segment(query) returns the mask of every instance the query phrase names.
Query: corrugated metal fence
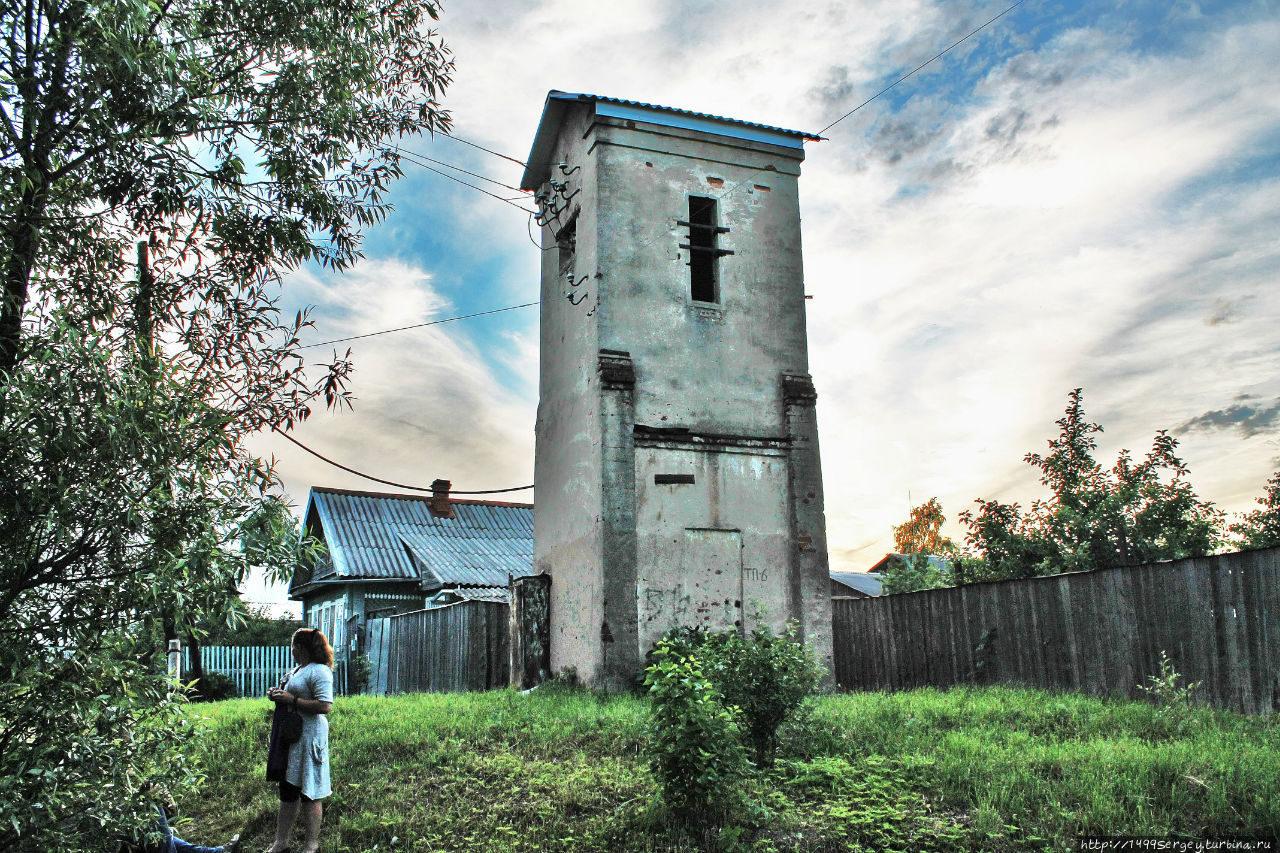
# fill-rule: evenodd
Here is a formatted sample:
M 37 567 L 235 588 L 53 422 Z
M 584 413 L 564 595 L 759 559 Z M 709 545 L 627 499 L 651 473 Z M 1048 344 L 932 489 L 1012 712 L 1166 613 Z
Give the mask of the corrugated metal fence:
M 264 696 L 268 687 L 278 684 L 281 678 L 292 666 L 290 647 L 286 646 L 254 646 L 250 647 L 216 646 L 201 647 L 201 659 L 205 673 L 220 673 L 232 679 L 240 696 Z M 183 677 L 190 677 L 190 648 L 183 645 Z
M 468 601 L 368 621 L 365 648 L 373 669 L 368 690 L 375 693 L 442 692 L 476 691 L 505 687 L 509 680 L 509 644 L 508 605 L 494 602 Z
M 1203 683 L 1196 696 L 1209 704 L 1249 713 L 1280 711 L 1280 547 L 1150 565 L 972 585 L 877 598 L 833 601 L 836 684 L 845 689 L 902 689 L 970 683 L 1016 683 L 1103 695 L 1141 696 L 1136 686 L 1159 672 L 1160 652 L 1166 651 L 1183 680 Z

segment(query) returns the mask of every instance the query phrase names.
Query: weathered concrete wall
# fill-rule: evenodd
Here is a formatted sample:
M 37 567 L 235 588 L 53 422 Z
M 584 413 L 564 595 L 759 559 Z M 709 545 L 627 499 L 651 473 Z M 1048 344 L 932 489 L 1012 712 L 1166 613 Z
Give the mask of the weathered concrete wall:
M 602 404 L 596 355 L 599 345 L 594 291 L 575 305 L 565 295 L 572 292 L 560 272 L 562 254 L 556 247 L 556 233 L 576 219 L 576 248 L 570 270 L 578 280 L 596 270 L 596 206 L 586 200 L 594 199 L 595 165 L 582 143 L 586 115 L 573 113 L 562 128 L 554 159 L 582 167 L 570 179 L 573 186 L 584 188 L 562 214 L 542 229 L 543 254 L 542 265 L 540 345 L 540 398 L 536 431 L 535 480 L 537 484 L 534 569 L 551 575 L 551 665 L 554 674 L 569 666 L 590 684 L 599 678 L 603 661 L 599 637 L 604 619 L 602 542 L 603 480 L 600 428 Z
M 643 655 L 669 628 L 696 624 L 712 630 L 753 628 L 756 609 L 764 609 L 766 622 L 775 629 L 783 628 L 790 609 L 788 575 L 791 536 L 787 516 L 787 453 L 778 447 L 704 446 L 665 443 L 638 447 L 635 460 L 637 499 L 637 576 L 640 631 L 638 652 Z M 692 475 L 693 483 L 665 484 L 654 480 L 669 475 Z
M 783 413 L 777 387 L 779 373 L 808 371 L 796 177 L 799 169 L 797 151 L 735 140 L 714 141 L 707 135 L 671 128 L 651 132 L 599 123 L 595 129 L 600 194 L 599 259 L 602 292 L 600 346 L 629 351 L 637 367 L 636 423 L 653 426 L 676 425 L 712 433 L 779 436 L 784 431 Z M 688 241 L 688 229 L 675 223 L 688 218 L 689 196 L 716 197 L 746 181 L 718 202 L 720 223 L 731 230 L 718 236 L 720 244 L 736 254 L 719 259 L 720 304 L 695 303 L 690 296 L 688 252 L 678 247 Z
M 812 384 L 797 397 L 794 376 L 808 381 L 797 183 L 802 150 L 656 124 L 596 116 L 590 103 L 567 107 L 553 159 L 571 168 L 551 172 L 571 200 L 543 232 L 543 248 L 554 247 L 556 231 L 575 216 L 577 245 L 568 280 L 562 250 L 543 252 L 541 392 L 537 433 L 535 567 L 552 575 L 552 667 L 574 666 L 585 681 L 615 689 L 629 687 L 652 643 L 674 624 L 748 628 L 757 603 L 774 629 L 795 618 L 823 661 L 830 662 L 830 627 L 825 530 Z M 691 295 L 687 225 L 690 197 L 717 197 L 718 245 L 734 253 L 719 259 L 717 300 L 696 302 Z

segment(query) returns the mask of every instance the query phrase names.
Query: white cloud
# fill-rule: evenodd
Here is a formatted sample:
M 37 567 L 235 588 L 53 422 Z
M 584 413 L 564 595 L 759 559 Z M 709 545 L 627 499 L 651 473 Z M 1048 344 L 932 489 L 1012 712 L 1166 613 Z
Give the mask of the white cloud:
M 504 377 L 496 375 L 465 325 L 445 324 L 335 344 L 341 354 L 349 345 L 355 366 L 351 384 L 356 397 L 353 411 L 318 412 L 290 434 L 321 454 L 365 473 L 402 484 L 427 487 L 438 477 L 452 480 L 456 489 L 501 488 L 532 483 L 532 426 L 535 402 L 528 394 L 514 394 Z M 451 308 L 431 286 L 431 275 L 404 262 L 366 261 L 345 274 L 322 279 L 311 273 L 298 273 L 290 283 L 325 307 L 323 334 L 335 337 L 426 322 Z M 312 457 L 277 435 L 262 435 L 252 445 L 262 455 L 274 453 L 280 461 L 280 473 L 293 500 L 302 505 L 312 484 L 389 492 L 396 489 L 358 478 Z M 527 372 L 516 338 L 500 360 Z M 529 500 L 532 493 L 516 493 L 511 500 Z
M 898 88 L 898 112 L 885 97 L 832 129 L 830 142 L 810 143 L 801 188 L 812 368 L 817 383 L 832 565 L 863 568 L 883 553 L 909 505 L 937 494 L 952 519 L 977 496 L 1026 501 L 1042 488 L 1020 457 L 1045 446 L 1070 388 L 1084 385 L 1089 416 L 1107 426 L 1099 457 L 1108 462 L 1122 445 L 1143 453 L 1155 431 L 1225 406 L 1239 393 L 1280 397 L 1276 224 L 1280 186 L 1273 167 L 1280 126 L 1280 83 L 1270 61 L 1280 28 L 1265 8 L 1240 6 L 1231 29 L 1205 14 L 1189 52 L 1136 51 L 1127 40 L 1145 24 L 1068 27 L 1037 46 L 1010 15 Z M 575 0 L 446 5 L 440 28 L 457 53 L 458 71 L 448 99 L 459 135 L 519 158 L 527 153 L 548 88 L 640 99 L 777 125 L 815 131 L 999 10 L 986 4 L 789 2 L 750 8 L 734 3 L 621 2 L 607 6 Z M 536 333 L 493 335 L 465 323 L 357 342 L 356 413 L 317 417 L 298 434 L 307 443 L 403 482 L 450 476 L 461 486 L 530 483 L 536 388 Z M 495 307 L 529 299 L 539 260 L 518 212 L 475 193 L 452 211 L 456 246 L 427 270 L 383 259 L 340 279 L 303 280 L 331 323 L 355 333 L 437 316 L 470 256 L 506 257 L 503 279 L 484 283 Z M 1246 509 L 1280 456 L 1273 439 L 1218 431 L 1183 435 L 1183 450 L 1200 495 Z M 981 68 L 989 45 L 1028 47 L 991 64 L 965 98 L 947 98 L 936 84 L 961 67 Z M 291 485 L 324 482 L 364 487 L 278 446 Z M 515 183 L 520 167 L 469 151 L 482 172 Z M 1226 178 L 1258 156 L 1267 142 L 1273 166 L 1247 181 Z M 415 239 L 414 223 L 397 222 L 407 243 Z

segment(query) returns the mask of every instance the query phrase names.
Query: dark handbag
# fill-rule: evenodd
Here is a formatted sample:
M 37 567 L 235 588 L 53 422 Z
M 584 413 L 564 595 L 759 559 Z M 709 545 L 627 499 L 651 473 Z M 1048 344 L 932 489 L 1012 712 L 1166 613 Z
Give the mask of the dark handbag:
M 303 730 L 303 719 L 301 715 L 296 709 L 296 699 L 287 709 L 277 702 L 275 718 L 272 726 L 278 726 L 277 732 L 282 742 L 287 745 L 292 745 L 300 740 Z M 280 688 L 284 689 L 293 672 L 297 672 L 297 667 L 281 679 Z
M 303 718 L 295 708 L 287 707 L 281 703 L 275 703 L 273 713 L 269 743 L 266 778 L 270 781 L 283 781 L 286 777 L 290 745 L 300 740 L 303 729 Z M 285 675 L 280 684 L 281 689 L 287 683 L 289 675 Z
M 282 741 L 286 744 L 293 744 L 300 740 L 303 730 L 303 716 L 294 709 L 290 708 L 283 712 L 280 722 L 279 734 Z

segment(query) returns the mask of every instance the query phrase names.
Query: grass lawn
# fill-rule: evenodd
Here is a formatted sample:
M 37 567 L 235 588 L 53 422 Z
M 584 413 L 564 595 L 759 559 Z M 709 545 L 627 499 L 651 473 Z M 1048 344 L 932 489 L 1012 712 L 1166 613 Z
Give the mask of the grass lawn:
M 1280 836 L 1280 718 L 1243 716 L 1194 708 L 1164 715 L 1152 705 L 1025 690 L 963 689 L 833 695 L 818 701 L 812 722 L 789 734 L 788 752 L 771 771 L 748 781 L 755 805 L 719 836 L 671 825 L 658 805 L 644 754 L 646 701 L 628 696 L 603 698 L 577 691 L 338 698 L 331 716 L 333 795 L 325 801 L 324 853 L 378 851 L 645 851 L 701 849 L 708 841 L 728 850 L 1067 850 L 1076 835 L 1188 836 Z M 241 831 L 251 853 L 270 845 L 277 802 L 274 787 L 263 779 L 270 709 L 266 700 L 236 700 L 190 707 L 208 729 L 197 761 L 208 777 L 202 789 L 181 803 L 190 823 L 178 831 L 190 840 L 211 843 Z

